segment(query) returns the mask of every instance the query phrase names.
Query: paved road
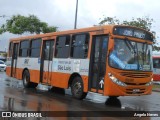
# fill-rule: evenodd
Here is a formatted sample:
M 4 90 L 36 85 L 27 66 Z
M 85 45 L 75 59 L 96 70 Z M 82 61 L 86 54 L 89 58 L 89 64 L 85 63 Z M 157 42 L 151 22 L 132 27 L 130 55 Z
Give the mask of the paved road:
M 160 119 L 159 117 L 154 117 L 152 116 L 155 115 L 159 115 L 160 117 L 160 93 L 158 92 L 154 92 L 150 95 L 146 96 L 124 97 L 119 97 L 119 99 L 114 101 L 114 103 L 109 100 L 108 101 L 108 97 L 99 95 L 100 94 L 90 93 L 88 94 L 86 99 L 82 100 L 82 101 L 74 99 L 70 94 L 70 90 L 65 90 L 66 94 L 64 95 L 51 92 L 48 91 L 48 87 L 41 85 L 39 85 L 37 89 L 24 89 L 22 83 L 22 81 L 11 78 L 8 78 L 5 73 L 6 72 L 0 72 L 0 111 L 52 111 L 51 114 L 55 114 L 53 111 L 64 111 L 62 112 L 56 113 L 56 115 L 59 114 L 63 116 L 62 118 L 58 117 L 54 118 L 56 119 L 60 119 L 64 120 L 73 119 L 88 120 L 93 119 L 97 120 L 101 119 L 116 120 L 120 119 L 122 120 L 126 119 L 126 120 L 130 119 L 137 120 L 137 119 L 144 120 L 156 120 Z M 131 111 L 132 115 L 132 111 L 139 111 L 134 113 L 138 116 L 140 113 L 142 116 L 148 114 L 153 117 L 139 117 L 135 118 L 136 117 L 129 117 Z M 68 112 L 67 115 L 71 116 L 70 118 L 66 118 L 65 115 L 66 115 L 66 111 L 71 111 L 70 113 Z M 45 119 L 53 119 L 49 117 L 47 118 L 42 118 Z M 123 117 L 118 117 L 116 116 L 120 116 L 122 113 Z M 38 120 L 36 118 L 31 118 L 36 120 Z M 107 105 L 104 105 L 106 101 Z M 89 118 L 84 116 L 90 116 Z M 24 118 L 27 119 L 32 119 L 29 118 Z M 123 116 L 126 114 L 126 117 Z M 100 117 L 103 116 L 104 114 L 104 117 Z M 76 112 L 73 111 L 78 111 Z M 82 113 L 80 114 L 77 113 Z M 77 117 L 74 116 L 79 116 Z M 111 116 L 109 117 L 106 116 Z M 14 119 L 16 118 L 11 118 Z

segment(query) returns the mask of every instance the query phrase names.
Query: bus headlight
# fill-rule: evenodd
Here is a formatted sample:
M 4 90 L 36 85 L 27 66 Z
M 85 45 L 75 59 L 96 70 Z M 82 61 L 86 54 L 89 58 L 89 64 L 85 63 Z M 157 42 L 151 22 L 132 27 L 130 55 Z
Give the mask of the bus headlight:
M 109 77 L 112 81 L 118 85 L 123 86 L 123 87 L 128 85 L 125 84 L 125 83 L 119 80 L 110 73 L 108 73 Z
M 149 86 L 153 84 L 153 79 L 152 77 L 151 81 L 145 84 L 147 86 Z

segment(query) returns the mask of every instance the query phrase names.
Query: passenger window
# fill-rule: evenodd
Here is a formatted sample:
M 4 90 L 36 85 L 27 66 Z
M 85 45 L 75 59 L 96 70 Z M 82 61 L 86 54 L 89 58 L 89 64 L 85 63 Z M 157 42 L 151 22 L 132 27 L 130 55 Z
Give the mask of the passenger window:
M 31 46 L 30 53 L 30 57 L 40 57 L 41 44 L 42 40 L 40 39 L 33 39 L 35 40 L 31 40 Z
M 72 40 L 71 53 L 71 57 L 76 58 L 83 58 L 81 59 L 87 58 L 88 52 L 88 47 L 89 39 L 89 35 L 87 34 L 76 34 L 78 35 L 73 35 Z
M 27 57 L 28 56 L 29 44 L 29 40 L 23 40 L 25 41 L 21 41 L 19 51 L 19 56 L 22 57 Z
M 55 57 L 60 58 L 68 58 L 69 56 L 70 42 L 70 36 L 68 35 L 66 36 L 61 36 L 57 37 L 56 44 L 56 46 Z

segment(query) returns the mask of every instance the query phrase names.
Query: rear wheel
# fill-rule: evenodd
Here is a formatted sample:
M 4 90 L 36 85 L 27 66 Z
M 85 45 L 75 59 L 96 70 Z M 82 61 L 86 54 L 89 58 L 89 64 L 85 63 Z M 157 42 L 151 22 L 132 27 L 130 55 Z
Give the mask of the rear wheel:
M 28 70 L 25 70 L 23 74 L 23 84 L 25 88 L 36 88 L 38 84 L 39 83 L 36 83 L 30 82 L 30 75 Z
M 71 87 L 72 96 L 77 99 L 81 100 L 85 98 L 87 94 L 86 92 L 83 92 L 84 87 L 83 84 L 82 79 L 79 77 L 75 77 L 72 82 Z

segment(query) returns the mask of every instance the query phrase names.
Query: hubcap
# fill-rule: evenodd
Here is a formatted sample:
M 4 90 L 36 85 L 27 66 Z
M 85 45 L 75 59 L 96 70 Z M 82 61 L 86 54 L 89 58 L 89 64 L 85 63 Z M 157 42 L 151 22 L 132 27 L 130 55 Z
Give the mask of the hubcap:
M 78 95 L 80 94 L 82 89 L 81 84 L 82 83 L 76 82 L 78 83 L 75 83 L 74 88 L 74 92 L 77 96 Z
M 27 83 L 27 78 L 25 74 L 24 79 L 25 86 Z

